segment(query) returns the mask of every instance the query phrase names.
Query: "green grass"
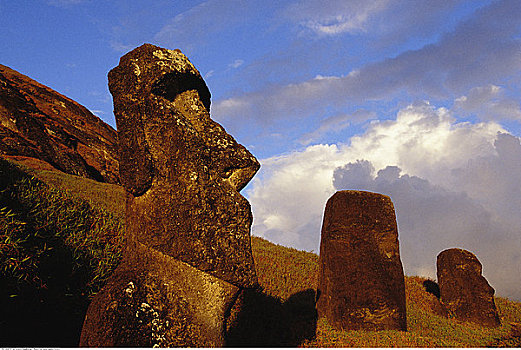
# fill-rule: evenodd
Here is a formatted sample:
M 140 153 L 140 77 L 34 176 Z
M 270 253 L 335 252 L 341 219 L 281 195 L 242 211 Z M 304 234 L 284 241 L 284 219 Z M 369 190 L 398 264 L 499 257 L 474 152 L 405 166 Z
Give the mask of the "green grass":
M 42 261 L 52 260 L 58 252 L 65 251 L 70 254 L 72 274 L 87 267 L 92 276 L 86 285 L 89 296 L 99 290 L 100 286 L 117 265 L 121 256 L 121 252 L 123 225 L 117 217 L 100 206 L 96 207 L 92 202 L 80 199 L 51 186 L 24 172 L 15 166 L 0 159 L 0 174 L 1 178 L 0 197 L 0 237 L 2 253 L 1 257 L 2 275 L 6 280 L 16 280 L 16 288 L 25 283 L 43 285 L 50 276 L 43 276 L 42 269 L 38 268 Z
M 76 346 L 89 298 L 99 290 L 120 259 L 124 222 L 124 190 L 118 186 L 98 183 L 94 181 L 49 170 L 20 168 L 0 159 L 0 263 L 1 275 L 0 294 L 4 311 L 14 309 L 9 315 L 19 314 L 19 320 L 12 324 L 4 312 L 0 321 L 0 334 L 7 327 L 13 335 L 17 326 L 21 328 L 20 339 L 27 339 L 28 335 L 34 333 L 35 342 L 0 344 L 24 346 Z M 243 326 L 235 329 L 230 345 L 326 347 L 454 347 L 521 346 L 521 338 L 512 336 L 512 324 L 521 323 L 521 303 L 499 297 L 495 298 L 502 324 L 499 328 L 486 328 L 440 316 L 435 313 L 437 298 L 426 291 L 421 277 L 406 277 L 407 332 L 391 331 L 372 332 L 335 330 L 323 319 L 316 320 L 313 306 L 318 277 L 318 255 L 280 246 L 254 236 L 252 246 L 260 288 L 248 293 L 242 306 L 247 311 L 241 320 Z M 44 327 L 57 303 L 63 311 L 54 314 L 52 330 Z M 67 332 L 73 333 L 66 341 L 62 339 Z M 41 323 L 27 322 L 32 319 L 39 319 Z
M 41 162 L 33 161 L 12 161 L 17 167 L 47 184 L 51 187 L 66 193 L 66 194 L 75 198 L 89 202 L 94 207 L 99 207 L 117 217 L 119 220 L 124 222 L 125 214 L 125 191 L 123 187 L 114 184 L 104 183 L 89 179 L 64 173 L 59 171 L 48 170 L 49 166 L 45 167 L 40 166 Z
M 494 298 L 503 324 L 497 328 L 480 327 L 469 323 L 462 323 L 450 318 L 439 316 L 432 311 L 437 300 L 434 295 L 426 291 L 423 283 L 426 278 L 406 276 L 407 332 L 393 331 L 370 332 L 364 331 L 339 331 L 334 329 L 323 319 L 318 320 L 315 339 L 302 341 L 300 345 L 307 347 L 476 347 L 499 346 L 521 346 L 521 338 L 511 337 L 511 323 L 521 323 L 521 303 L 498 297 Z M 279 298 L 282 303 L 290 296 L 300 291 L 317 288 L 318 272 L 318 255 L 280 246 L 260 238 L 253 237 L 252 244 L 259 280 L 265 294 Z
M 103 208 L 43 182 L 12 163 L 0 158 L 0 300 L 2 307 L 0 322 L 0 339 L 7 341 L 0 345 L 35 346 L 76 346 L 79 331 L 90 299 L 102 286 L 120 261 L 123 239 L 123 225 L 120 219 Z

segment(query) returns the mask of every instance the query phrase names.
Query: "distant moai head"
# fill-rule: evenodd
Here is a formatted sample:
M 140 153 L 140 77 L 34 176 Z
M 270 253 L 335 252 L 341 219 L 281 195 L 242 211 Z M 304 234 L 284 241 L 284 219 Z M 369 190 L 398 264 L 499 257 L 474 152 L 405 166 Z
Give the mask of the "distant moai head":
M 482 274 L 482 265 L 476 256 L 472 252 L 462 249 L 456 248 L 453 248 L 442 251 L 437 258 L 437 274 L 441 301 L 454 316 L 458 320 L 471 322 L 485 326 L 492 327 L 500 326 L 500 321 L 494 301 L 494 290 Z
M 118 128 L 119 146 L 120 178 L 129 194 L 127 205 L 127 230 L 132 239 L 238 286 L 251 286 L 257 284 L 250 243 L 251 210 L 248 201 L 238 192 L 248 183 L 259 168 L 259 162 L 217 123 L 210 118 L 210 93 L 200 74 L 188 59 L 178 50 L 169 50 L 145 43 L 122 57 L 119 65 L 109 72 L 109 87 L 114 99 L 114 111 Z

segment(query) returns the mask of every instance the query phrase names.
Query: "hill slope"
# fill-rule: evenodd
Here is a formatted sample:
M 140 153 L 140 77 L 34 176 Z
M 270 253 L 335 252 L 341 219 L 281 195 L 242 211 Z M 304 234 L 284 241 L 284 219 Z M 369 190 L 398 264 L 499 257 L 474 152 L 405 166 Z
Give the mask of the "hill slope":
M 14 156 L 19 156 L 37 158 L 45 161 L 61 171 L 110 183 L 119 183 L 118 163 L 115 158 L 117 134 L 115 130 L 91 113 L 88 109 L 63 95 L 8 67 L 0 65 L 0 154 Z
M 0 238 L 2 254 L 0 283 L 2 312 L 0 318 L 1 346 L 77 346 L 83 318 L 90 297 L 102 286 L 104 281 L 117 264 L 121 255 L 121 240 L 123 229 L 124 192 L 120 186 L 96 183 L 91 180 L 37 167 L 20 168 L 0 158 Z M 318 274 L 318 255 L 280 246 L 258 237 L 252 237 L 252 247 L 261 289 L 248 292 L 240 308 L 247 311 L 239 329 L 230 330 L 229 345 L 331 347 L 454 347 L 521 346 L 521 304 L 497 296 L 496 300 L 503 326 L 495 329 L 488 329 L 439 316 L 438 301 L 434 295 L 426 290 L 432 284 L 420 277 L 406 277 L 407 318 L 408 332 L 389 331 L 375 332 L 333 330 L 324 320 L 315 318 L 314 300 Z

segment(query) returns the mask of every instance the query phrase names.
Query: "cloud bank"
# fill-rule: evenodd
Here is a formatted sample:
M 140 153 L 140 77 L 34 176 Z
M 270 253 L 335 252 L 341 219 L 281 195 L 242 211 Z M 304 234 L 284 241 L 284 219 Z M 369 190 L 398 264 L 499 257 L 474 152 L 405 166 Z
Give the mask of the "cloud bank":
M 416 49 L 406 50 L 395 56 L 363 65 L 341 76 L 317 77 L 302 82 L 273 86 L 218 101 L 214 105 L 214 115 L 220 120 L 226 119 L 239 120 L 246 115 L 258 121 L 275 121 L 282 118 L 300 118 L 304 115 L 315 115 L 324 111 L 326 106 L 337 108 L 344 108 L 350 104 L 371 101 L 387 101 L 405 94 L 411 100 L 415 98 L 450 99 L 467 94 L 471 96 L 480 92 L 474 88 L 492 84 L 498 86 L 520 80 L 518 75 L 521 70 L 521 43 L 520 36 L 521 16 L 511 15 L 521 13 L 521 1 L 510 0 L 494 2 L 489 6 L 480 9 L 469 19 L 458 24 L 452 31 L 445 33 L 435 42 Z M 380 11 L 386 7 L 386 1 L 381 1 L 370 6 L 365 2 L 360 2 L 359 13 Z M 303 2 L 309 10 L 301 10 L 296 13 L 311 13 L 316 5 L 314 1 Z M 500 105 L 492 108 L 512 108 L 511 101 L 503 100 Z M 409 7 L 407 14 L 411 16 L 415 15 Z M 422 6 L 427 7 L 428 2 L 422 2 Z M 504 113 L 497 115 L 504 117 Z M 323 12 L 318 11 L 317 16 Z
M 458 122 L 449 110 L 435 107 L 427 103 L 420 103 L 400 110 L 394 120 L 372 122 L 364 134 L 351 138 L 347 144 L 309 146 L 305 150 L 262 160 L 262 173 L 254 181 L 252 189 L 247 193 L 254 213 L 253 235 L 260 235 L 277 243 L 302 249 L 318 251 L 322 216 L 326 200 L 338 189 L 359 189 L 388 194 L 394 202 L 398 220 L 402 259 L 406 274 L 435 277 L 436 254 L 449 247 L 459 247 L 473 251 L 483 263 L 485 275 L 500 295 L 521 299 L 519 289 L 521 270 L 521 219 L 518 212 L 521 207 L 521 146 L 519 138 L 509 135 L 499 124 L 490 121 L 479 123 Z

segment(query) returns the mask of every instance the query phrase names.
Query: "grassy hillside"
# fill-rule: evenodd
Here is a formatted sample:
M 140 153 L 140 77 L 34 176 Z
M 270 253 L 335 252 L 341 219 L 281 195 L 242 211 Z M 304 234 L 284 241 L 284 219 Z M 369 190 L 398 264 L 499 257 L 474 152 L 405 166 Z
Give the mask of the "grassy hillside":
M 0 158 L 0 346 L 76 346 L 86 310 L 93 294 L 97 292 L 117 265 L 121 257 L 122 237 L 123 226 L 120 219 L 92 201 L 80 199 L 80 191 L 75 195 L 46 184 L 11 163 Z M 92 184 L 71 176 L 70 180 L 87 188 Z
M 0 299 L 2 311 L 0 318 L 0 346 L 76 346 L 84 314 L 90 298 L 98 291 L 121 257 L 124 209 L 124 191 L 118 186 L 102 184 L 36 166 L 31 170 L 0 159 Z M 437 298 L 426 290 L 430 283 L 419 277 L 406 277 L 407 318 L 408 332 L 391 331 L 371 332 L 334 330 L 322 319 L 316 320 L 316 311 L 313 306 L 318 274 L 318 258 L 315 254 L 279 246 L 258 237 L 252 237 L 252 247 L 261 288 L 247 293 L 240 308 L 247 311 L 241 320 L 239 328 L 230 331 L 229 345 L 329 347 L 454 347 L 521 346 L 521 329 L 515 326 L 521 322 L 521 304 L 497 296 L 496 301 L 502 322 L 501 328 L 489 329 L 460 322 L 437 315 Z
M 436 297 L 431 293 L 427 292 L 424 283 L 427 279 L 419 277 L 406 277 L 407 332 L 393 331 L 368 332 L 364 331 L 337 331 L 332 329 L 323 318 L 318 320 L 315 340 L 304 340 L 300 345 L 306 347 L 471 347 L 504 346 L 517 347 L 521 346 L 521 332 L 514 336 L 516 331 L 512 326 L 521 322 L 521 303 L 498 297 L 494 298 L 502 321 L 502 327 L 491 329 L 457 321 L 452 319 L 436 315 Z M 277 245 L 254 236 L 252 243 L 259 280 L 266 294 L 279 297 L 282 301 L 300 291 L 316 288 L 318 276 L 318 256 L 311 253 L 299 251 Z

